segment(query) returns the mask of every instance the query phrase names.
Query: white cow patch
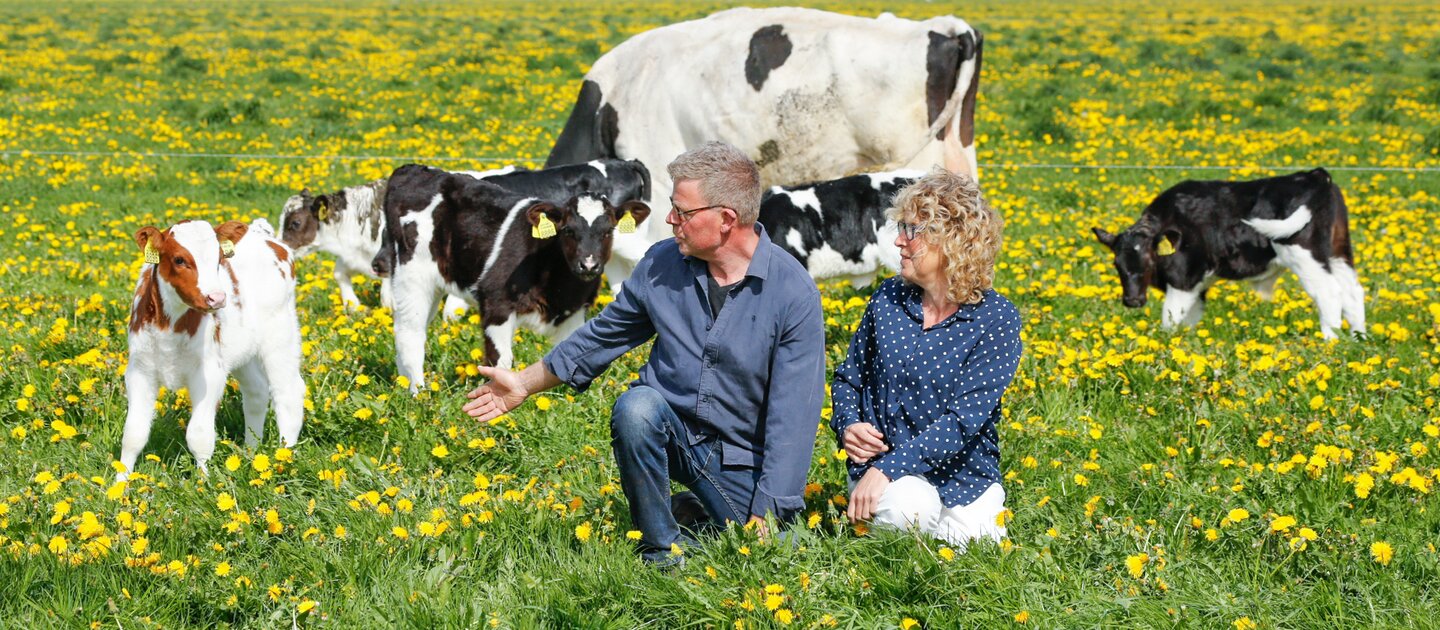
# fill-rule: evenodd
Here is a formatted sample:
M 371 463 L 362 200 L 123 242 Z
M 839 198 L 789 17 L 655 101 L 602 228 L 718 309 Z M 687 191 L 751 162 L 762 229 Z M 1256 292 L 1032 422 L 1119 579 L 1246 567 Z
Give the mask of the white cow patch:
M 525 198 L 514 205 L 510 210 L 498 230 L 485 263 L 477 280 L 477 284 L 483 280 L 498 259 L 502 245 L 507 234 L 522 209 L 527 208 L 537 200 L 533 198 Z
M 1312 214 L 1306 205 L 1301 205 L 1288 217 L 1284 219 L 1245 219 L 1241 221 L 1266 237 L 1273 240 L 1289 238 L 1305 227 L 1312 220 Z
M 807 257 L 808 251 L 804 246 L 803 237 L 799 230 L 792 229 L 788 231 L 784 238 L 786 243 L 793 251 L 798 252 L 801 257 Z
M 788 191 L 776 188 L 775 195 L 783 195 L 789 198 L 791 204 L 803 210 L 807 208 L 814 210 L 823 220 L 823 213 L 820 202 L 813 188 Z
M 1321 333 L 1326 338 L 1336 338 L 1335 331 L 1340 328 L 1347 292 L 1338 278 L 1313 258 L 1309 250 L 1299 245 L 1282 245 L 1277 243 L 1273 246 L 1280 264 L 1292 270 L 1298 277 L 1302 286 L 1315 302 L 1319 315 Z M 1354 275 L 1352 270 L 1348 275 Z
M 598 160 L 594 160 L 587 163 L 590 166 L 596 169 L 600 174 L 602 178 L 608 177 L 607 170 L 605 166 L 602 162 Z
M 593 197 L 587 196 L 580 196 L 577 201 L 577 213 L 585 222 L 587 226 L 593 226 L 598 219 L 605 215 L 605 211 L 604 204 L 599 200 Z
M 924 176 L 925 172 L 917 170 L 899 170 L 893 171 L 867 174 L 870 180 L 872 188 L 878 191 L 884 185 L 893 183 L 897 179 L 918 179 Z

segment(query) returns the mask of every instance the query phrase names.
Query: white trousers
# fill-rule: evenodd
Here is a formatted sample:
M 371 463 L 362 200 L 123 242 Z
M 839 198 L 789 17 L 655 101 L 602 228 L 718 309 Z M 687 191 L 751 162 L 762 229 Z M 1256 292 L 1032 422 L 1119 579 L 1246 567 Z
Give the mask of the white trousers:
M 892 481 L 881 496 L 878 506 L 871 520 L 872 525 L 908 530 L 913 528 L 952 544 L 963 551 L 969 541 L 981 538 L 988 538 L 998 543 L 1006 533 L 1006 528 L 997 523 L 997 518 L 1004 510 L 1005 492 L 1000 484 L 993 484 L 974 501 L 968 505 L 947 508 L 941 501 L 937 489 L 922 477 L 911 475 Z

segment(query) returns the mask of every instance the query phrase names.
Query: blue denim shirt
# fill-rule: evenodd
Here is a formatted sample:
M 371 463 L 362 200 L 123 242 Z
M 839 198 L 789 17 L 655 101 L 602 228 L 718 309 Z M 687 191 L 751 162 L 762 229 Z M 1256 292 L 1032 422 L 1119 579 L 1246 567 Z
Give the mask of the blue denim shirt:
M 843 444 L 844 430 L 853 423 L 868 422 L 882 433 L 890 450 L 861 465 L 848 462 L 851 477 L 858 480 L 872 464 L 892 480 L 917 474 L 936 487 L 945 506 L 969 505 L 993 484 L 1001 482 L 996 424 L 1001 417 L 1001 397 L 1015 374 L 1022 350 L 1020 313 L 1009 300 L 989 289 L 978 304 L 962 305 L 955 314 L 925 330 L 920 289 L 896 277 L 885 281 L 871 298 L 842 365 L 836 369 L 832 387 L 832 427 Z
M 735 286 L 716 320 L 708 304 L 708 263 L 682 254 L 672 238 L 650 247 L 612 304 L 544 356 L 546 369 L 581 392 L 614 360 L 654 336 L 656 340 L 636 383 L 657 389 L 690 429 L 694 443 L 719 436 L 723 465 L 758 469 L 757 491 L 749 508 L 752 515 L 791 513 L 803 507 L 805 479 L 810 463 L 822 404 L 825 373 L 824 328 L 818 289 L 804 267 L 770 240 L 762 226 L 756 225 L 760 240 L 744 278 Z

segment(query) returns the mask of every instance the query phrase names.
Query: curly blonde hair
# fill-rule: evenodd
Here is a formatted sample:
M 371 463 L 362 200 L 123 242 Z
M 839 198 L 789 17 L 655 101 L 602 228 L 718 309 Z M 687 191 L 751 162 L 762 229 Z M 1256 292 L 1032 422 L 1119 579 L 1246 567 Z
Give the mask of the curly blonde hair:
M 969 175 L 953 173 L 938 167 L 899 192 L 887 214 L 891 220 L 920 224 L 924 227 L 925 245 L 937 247 L 945 259 L 944 272 L 949 284 L 946 298 L 960 304 L 975 304 L 982 300 L 984 291 L 992 289 L 995 262 L 1002 245 L 1003 217 L 989 205 L 982 194 L 977 181 Z

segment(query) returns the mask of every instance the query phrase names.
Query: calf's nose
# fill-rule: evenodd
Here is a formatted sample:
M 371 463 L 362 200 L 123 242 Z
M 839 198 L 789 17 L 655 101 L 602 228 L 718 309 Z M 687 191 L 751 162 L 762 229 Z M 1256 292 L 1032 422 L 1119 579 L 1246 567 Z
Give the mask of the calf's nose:
M 212 309 L 217 309 L 223 307 L 226 301 L 226 295 L 222 292 L 207 293 L 205 297 L 207 306 Z

